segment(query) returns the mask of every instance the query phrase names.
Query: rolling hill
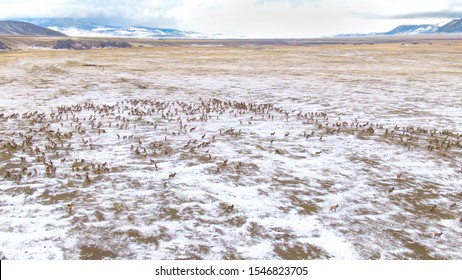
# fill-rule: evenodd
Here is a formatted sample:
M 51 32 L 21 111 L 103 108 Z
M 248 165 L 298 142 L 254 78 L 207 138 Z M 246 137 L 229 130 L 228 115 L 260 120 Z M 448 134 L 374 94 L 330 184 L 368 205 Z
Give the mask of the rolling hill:
M 67 36 L 60 32 L 29 23 L 20 21 L 0 21 L 0 35 L 12 35 L 35 36 L 47 36 L 56 37 Z
M 407 35 L 432 34 L 439 33 L 462 33 L 462 18 L 460 19 L 455 19 L 448 23 L 444 25 L 440 26 L 433 24 L 409 25 L 401 25 L 389 31 L 380 33 L 376 33 L 360 34 L 356 33 L 352 34 L 341 34 L 337 37 L 350 37 L 373 36 L 381 36 L 388 35 L 386 36 Z

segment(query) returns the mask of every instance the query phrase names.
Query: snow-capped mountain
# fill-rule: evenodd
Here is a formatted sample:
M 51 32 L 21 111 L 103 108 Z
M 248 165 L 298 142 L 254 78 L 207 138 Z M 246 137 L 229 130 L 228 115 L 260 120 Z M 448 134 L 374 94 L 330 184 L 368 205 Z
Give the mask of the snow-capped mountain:
M 450 22 L 446 24 L 441 26 L 428 24 L 416 25 L 403 25 L 399 26 L 392 30 L 384 33 L 379 33 L 382 35 L 402 35 L 421 34 L 444 33 L 462 33 L 462 18 L 460 19 L 455 19 Z
M 456 19 L 439 28 L 437 32 L 440 33 L 462 33 L 462 18 L 460 19 Z
M 23 18 L 19 20 L 31 23 L 57 31 L 65 34 L 69 36 L 84 37 L 121 37 L 144 38 L 204 38 L 204 35 L 199 33 L 179 30 L 175 29 L 161 28 L 141 26 L 134 26 L 126 27 L 95 23 L 84 19 L 58 18 Z
M 378 36 L 391 35 L 389 36 L 398 35 L 415 35 L 422 34 L 445 33 L 462 33 L 462 18 L 460 19 L 456 19 L 446 24 L 441 26 L 434 24 L 410 25 L 401 25 L 387 32 L 378 33 L 358 34 L 359 33 L 351 34 L 342 34 L 336 36 L 338 37 L 347 37 L 370 36 Z
M 421 25 L 401 25 L 388 32 L 382 33 L 384 35 L 405 35 L 424 34 L 428 34 L 436 32 L 438 30 L 438 26 L 436 25 L 427 24 L 423 24 Z

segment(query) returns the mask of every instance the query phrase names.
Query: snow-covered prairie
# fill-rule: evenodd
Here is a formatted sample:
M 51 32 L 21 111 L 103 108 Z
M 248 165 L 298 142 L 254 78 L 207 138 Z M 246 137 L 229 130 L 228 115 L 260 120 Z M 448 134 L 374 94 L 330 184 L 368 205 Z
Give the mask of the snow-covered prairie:
M 0 254 L 10 259 L 398 259 L 462 259 L 462 149 L 460 135 L 462 131 L 462 44 L 453 42 L 428 45 L 354 45 L 294 47 L 155 47 L 114 50 L 66 51 L 35 50 L 0 54 Z

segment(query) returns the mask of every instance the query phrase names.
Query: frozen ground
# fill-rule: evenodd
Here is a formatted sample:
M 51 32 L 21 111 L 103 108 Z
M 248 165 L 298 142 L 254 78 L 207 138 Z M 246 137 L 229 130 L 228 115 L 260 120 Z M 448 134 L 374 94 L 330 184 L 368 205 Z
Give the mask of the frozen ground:
M 453 44 L 407 45 L 230 48 L 226 47 L 159 47 L 122 50 L 68 51 L 36 51 L 0 54 L 0 253 L 10 259 L 323 259 L 462 259 L 462 165 L 461 161 L 462 101 L 462 46 Z

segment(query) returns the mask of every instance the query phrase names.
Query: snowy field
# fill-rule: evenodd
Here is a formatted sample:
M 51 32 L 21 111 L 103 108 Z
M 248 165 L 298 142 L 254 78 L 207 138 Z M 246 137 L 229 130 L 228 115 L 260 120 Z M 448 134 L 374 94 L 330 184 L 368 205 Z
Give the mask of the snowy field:
M 0 54 L 0 254 L 9 259 L 391 259 L 462 259 L 462 143 L 462 42 L 404 45 L 399 44 L 290 47 L 157 47 L 116 50 L 66 51 L 35 50 Z

